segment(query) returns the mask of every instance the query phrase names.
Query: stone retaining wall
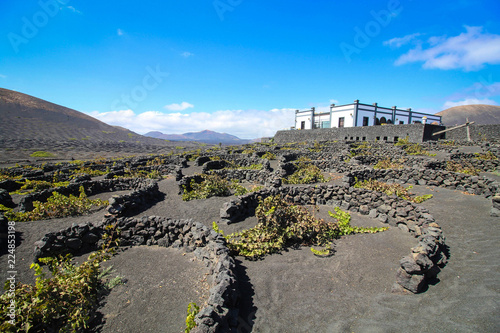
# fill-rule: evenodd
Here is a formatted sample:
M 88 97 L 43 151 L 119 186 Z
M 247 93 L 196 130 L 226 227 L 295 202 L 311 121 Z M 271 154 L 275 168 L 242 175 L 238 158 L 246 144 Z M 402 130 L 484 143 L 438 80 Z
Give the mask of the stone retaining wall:
M 130 211 L 136 211 L 146 206 L 151 203 L 156 202 L 162 195 L 159 189 L 157 181 L 148 179 L 144 179 L 133 186 L 133 190 L 130 193 L 119 196 L 112 196 L 109 200 L 109 206 L 105 209 L 107 209 L 108 214 L 115 216 L 121 216 Z
M 392 181 L 394 182 L 442 187 L 450 189 L 454 189 L 476 195 L 481 195 L 489 197 L 500 191 L 500 183 L 482 176 L 473 176 L 465 174 L 439 170 L 425 169 L 380 169 L 364 168 L 366 169 L 354 170 L 346 174 L 349 185 L 353 186 L 356 180 L 361 181 L 372 179 L 388 182 Z
M 235 263 L 226 246 L 224 238 L 212 230 L 200 223 L 189 220 L 175 220 L 164 217 L 151 216 L 140 218 L 130 218 L 106 219 L 102 223 L 95 225 L 91 223 L 76 225 L 59 231 L 46 234 L 41 240 L 35 243 L 35 261 L 39 258 L 64 253 L 80 254 L 96 249 L 107 225 L 116 224 L 120 231 L 118 238 L 121 246 L 154 245 L 177 248 L 185 252 L 191 252 L 208 267 L 211 275 L 208 281 L 211 286 L 207 303 L 200 311 L 195 319 L 197 326 L 192 332 L 228 332 L 231 328 L 237 326 L 239 299 L 239 292 L 235 272 Z
M 121 178 L 119 179 L 89 180 L 87 180 L 80 182 L 71 183 L 67 186 L 48 189 L 26 195 L 21 200 L 19 204 L 19 211 L 24 212 L 33 210 L 33 202 L 35 201 L 46 202 L 49 197 L 51 197 L 53 192 L 57 192 L 63 195 L 67 196 L 71 195 L 78 196 L 80 187 L 82 185 L 87 195 L 94 195 L 105 192 L 125 190 L 134 189 L 138 189 L 144 186 L 144 182 L 149 183 L 150 180 L 126 178 Z
M 309 130 L 294 130 L 278 131 L 274 137 L 274 142 L 281 143 L 311 141 L 332 141 L 336 140 L 353 141 L 380 141 L 397 142 L 398 139 L 408 137 L 411 142 L 422 142 L 426 140 L 437 140 L 436 136 L 432 137 L 430 133 L 445 129 L 441 126 L 425 124 L 408 124 L 404 125 L 393 125 L 377 126 L 338 128 L 317 129 Z
M 488 125 L 470 125 L 470 132 L 471 140 L 476 141 L 496 141 L 500 140 L 500 124 Z M 454 130 L 445 133 L 446 140 L 467 141 L 467 131 L 465 127 Z M 455 126 L 447 126 L 448 129 Z

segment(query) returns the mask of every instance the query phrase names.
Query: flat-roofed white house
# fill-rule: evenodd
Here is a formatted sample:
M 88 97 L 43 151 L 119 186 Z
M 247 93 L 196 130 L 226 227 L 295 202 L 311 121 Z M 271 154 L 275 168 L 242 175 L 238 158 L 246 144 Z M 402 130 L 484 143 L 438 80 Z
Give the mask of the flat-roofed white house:
M 337 106 L 332 104 L 329 112 L 318 112 L 313 108 L 306 110 L 296 110 L 295 115 L 295 129 L 335 128 L 370 126 L 388 124 L 404 124 L 425 123 L 429 124 L 433 123 L 437 124 L 441 124 L 441 116 L 412 111 L 411 108 L 405 110 L 399 109 L 395 106 L 391 108 L 381 107 L 376 103 L 371 105 L 359 103 L 359 99 L 350 104 Z

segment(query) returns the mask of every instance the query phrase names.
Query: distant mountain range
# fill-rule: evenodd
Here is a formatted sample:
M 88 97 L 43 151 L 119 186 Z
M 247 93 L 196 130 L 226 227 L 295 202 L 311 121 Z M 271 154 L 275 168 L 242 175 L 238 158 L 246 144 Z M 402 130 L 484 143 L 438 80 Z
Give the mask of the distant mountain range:
M 143 134 L 146 136 L 159 139 L 174 141 L 193 141 L 211 144 L 218 144 L 220 143 L 228 145 L 239 145 L 249 143 L 253 141 L 250 140 L 241 139 L 233 135 L 207 130 L 199 132 L 190 132 L 182 134 L 165 134 L 158 131 L 154 131 Z
M 446 126 L 451 126 L 463 124 L 465 123 L 467 118 L 471 121 L 474 121 L 477 125 L 500 124 L 500 106 L 477 104 L 479 105 L 468 105 L 452 107 L 435 114 L 441 116 L 442 116 L 442 123 Z

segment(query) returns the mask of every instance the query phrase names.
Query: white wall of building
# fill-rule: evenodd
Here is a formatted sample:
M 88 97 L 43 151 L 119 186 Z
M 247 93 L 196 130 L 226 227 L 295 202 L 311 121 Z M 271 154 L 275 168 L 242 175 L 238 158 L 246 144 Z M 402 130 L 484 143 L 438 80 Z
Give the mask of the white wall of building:
M 343 118 L 343 127 L 363 127 L 364 119 L 366 116 L 368 123 L 364 126 L 372 126 L 376 125 L 376 117 L 380 123 L 409 124 L 417 122 L 424 122 L 422 118 L 427 116 L 426 123 L 440 122 L 439 116 L 429 115 L 407 110 L 396 109 L 364 104 L 355 103 L 353 104 L 331 107 L 330 112 L 317 112 L 313 114 L 313 110 L 296 111 L 295 129 L 301 129 L 303 123 L 304 129 L 323 128 L 338 128 L 341 119 Z
M 316 128 L 329 128 L 332 126 L 327 126 L 330 122 L 330 112 L 326 113 L 315 114 L 315 122 Z
M 346 105 L 348 106 L 344 106 L 334 109 L 336 110 L 332 112 L 332 116 L 331 127 L 334 128 L 338 128 L 339 126 L 339 120 L 340 118 L 344 118 L 344 127 L 353 127 L 354 125 L 354 115 L 355 109 L 353 105 Z
M 304 129 L 312 129 L 312 120 L 313 122 L 312 110 L 308 110 L 306 111 L 300 111 L 296 113 L 296 117 L 295 128 L 297 129 L 301 129 L 302 123 L 304 121 L 305 125 Z

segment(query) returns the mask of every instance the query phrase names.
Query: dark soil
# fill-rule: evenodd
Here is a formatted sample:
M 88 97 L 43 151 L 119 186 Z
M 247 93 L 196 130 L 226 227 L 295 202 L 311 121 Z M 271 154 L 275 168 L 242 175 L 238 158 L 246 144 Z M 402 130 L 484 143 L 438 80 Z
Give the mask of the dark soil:
M 433 198 L 423 203 L 443 229 L 451 256 L 449 262 L 439 275 L 439 280 L 424 293 L 415 295 L 403 295 L 391 293 L 400 259 L 417 243 L 416 239 L 395 227 L 379 234 L 363 234 L 344 237 L 335 241 L 335 254 L 327 258 L 315 257 L 307 246 L 268 256 L 258 261 L 249 261 L 237 256 L 238 278 L 242 294 L 238 332 L 500 332 L 499 306 L 500 276 L 499 218 L 490 217 L 491 200 L 445 189 L 414 186 L 413 192 L 417 194 L 434 194 Z M 94 331 L 107 332 L 179 332 L 183 330 L 188 302 L 194 302 L 201 306 L 207 294 L 207 286 L 204 280 L 206 268 L 199 262 L 177 250 L 153 247 L 135 247 L 121 252 L 108 262 L 116 269 L 111 276 L 120 275 L 126 279 L 125 284 L 116 286 L 105 299 L 96 319 Z M 219 209 L 229 198 L 213 198 L 183 202 L 174 179 L 160 181 L 159 186 L 166 198 L 137 215 L 159 215 L 174 218 L 190 218 L 209 226 L 219 218 Z M 73 223 L 100 222 L 104 214 L 103 210 L 87 216 L 15 224 L 20 245 L 16 249 L 17 280 L 26 283 L 34 283 L 33 271 L 29 269 L 32 259 L 33 243 L 46 233 L 68 227 Z M 257 220 L 251 217 L 237 224 L 219 226 L 226 232 L 233 232 L 254 226 Z M 352 225 L 367 226 L 384 226 L 365 216 L 352 213 Z M 1 279 L 6 278 L 7 256 L 0 257 Z M 329 207 L 322 206 L 317 215 L 326 218 Z M 183 169 L 193 172 L 197 168 Z

